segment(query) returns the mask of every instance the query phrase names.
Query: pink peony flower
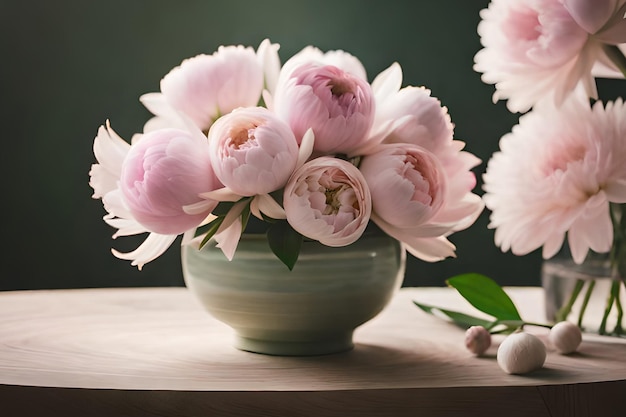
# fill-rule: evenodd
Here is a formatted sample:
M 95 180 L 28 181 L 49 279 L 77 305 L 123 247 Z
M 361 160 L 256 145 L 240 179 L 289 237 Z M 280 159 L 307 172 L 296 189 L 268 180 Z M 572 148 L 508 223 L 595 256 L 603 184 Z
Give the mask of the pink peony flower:
M 186 131 L 175 129 L 163 129 L 147 133 L 131 147 L 123 163 L 120 179 L 120 186 L 124 200 L 134 219 L 151 232 L 169 235 L 177 235 L 196 227 L 208 216 L 217 203 L 204 204 L 203 210 L 188 213 L 184 207 L 208 202 L 198 194 L 218 188 L 221 184 L 213 172 L 210 161 L 206 139 L 193 136 Z
M 118 229 L 112 238 L 149 233 L 146 239 L 136 250 L 126 253 L 121 253 L 113 249 L 112 251 L 115 256 L 121 259 L 131 260 L 133 265 L 141 269 L 147 263 L 155 259 L 167 250 L 177 237 L 178 232 L 164 234 L 158 231 L 149 229 L 135 218 L 134 212 L 129 206 L 120 187 L 122 174 L 129 154 L 136 143 L 142 142 L 142 136 L 135 137 L 133 141 L 133 147 L 116 134 L 107 121 L 106 127 L 101 126 L 94 141 L 94 153 L 99 164 L 94 164 L 90 171 L 90 184 L 94 190 L 93 198 L 101 198 L 107 214 L 103 217 L 107 224 Z M 202 211 L 205 216 L 217 203 L 210 201 L 203 201 L 196 208 L 196 212 Z M 186 233 L 182 243 L 190 241 L 193 233 Z M 198 130 L 196 140 L 206 140 Z M 134 149 L 131 153 L 137 153 Z
M 183 61 L 180 66 L 173 68 L 161 81 L 161 93 L 150 93 L 142 96 L 141 101 L 156 117 L 147 122 L 144 131 L 167 127 L 184 127 L 179 111 L 190 118 L 199 129 L 206 131 L 219 116 L 228 113 L 237 107 L 257 106 L 265 83 L 272 88 L 276 83 L 280 66 L 276 45 L 264 39 L 256 53 L 251 47 L 235 46 L 220 46 L 216 52 L 211 55 L 201 54 Z
M 371 190 L 373 210 L 378 216 L 391 225 L 401 228 L 415 228 L 428 222 L 438 211 L 443 206 L 446 189 L 446 179 L 442 168 L 435 155 L 420 147 L 406 144 L 395 144 L 381 147 L 379 151 L 363 158 L 359 168 Z
M 573 259 L 579 264 L 583 261 L 589 249 L 599 252 L 607 252 L 612 245 L 613 231 L 609 210 L 609 202 L 626 203 L 626 107 L 621 99 L 604 107 L 597 101 L 592 108 L 583 100 L 574 95 L 558 109 L 548 104 L 521 117 L 518 125 L 500 140 L 500 151 L 493 155 L 484 174 L 484 200 L 491 213 L 489 228 L 496 228 L 495 242 L 504 251 L 510 250 L 517 255 L 523 255 L 543 246 L 543 257 L 547 259 L 556 254 L 567 236 Z
M 547 98 L 559 105 L 580 83 L 589 97 L 597 98 L 596 86 L 591 70 L 598 61 L 609 62 L 602 48 L 601 40 L 586 30 L 594 30 L 607 15 L 603 12 L 599 18 L 596 13 L 589 18 L 582 16 L 585 9 L 597 7 L 598 3 L 606 4 L 605 0 L 598 2 L 589 0 L 585 1 L 547 0 L 492 0 L 487 9 L 482 10 L 478 31 L 484 48 L 475 55 L 475 70 L 482 73 L 482 81 L 497 86 L 492 100 L 507 99 L 507 107 L 514 112 L 525 112 L 542 99 Z M 619 40 L 622 36 L 611 33 L 612 40 Z
M 332 65 L 324 65 L 314 62 L 305 62 L 286 72 L 287 76 L 281 73 L 273 100 L 273 109 L 279 117 L 286 121 L 294 132 L 299 143 L 308 129 L 312 128 L 315 138 L 314 151 L 320 154 L 330 154 L 339 153 L 350 154 L 366 140 L 373 121 L 375 108 L 370 85 L 363 79 Z
M 376 77 L 372 85 L 377 104 L 373 135 L 380 137 L 376 140 L 384 143 L 413 144 L 430 151 L 437 159 L 446 177 L 446 196 L 442 199 L 446 202 L 433 220 L 435 223 L 454 224 L 454 231 L 465 229 L 473 223 L 484 208 L 481 198 L 472 192 L 476 184 L 476 176 L 471 170 L 480 163 L 480 159 L 470 153 L 463 150 L 465 143 L 453 139 L 454 128 L 446 107 L 442 106 L 439 100 L 430 95 L 430 90 L 423 87 L 415 87 L 411 86 L 400 88 L 402 81 L 402 72 L 400 66 L 395 63 Z
M 259 107 L 238 109 L 218 119 L 211 128 L 208 136 L 211 161 L 216 174 L 223 184 L 235 193 L 244 196 L 250 196 L 269 193 L 283 187 L 294 170 L 298 159 L 298 145 L 295 137 L 288 125 L 265 108 Z
M 369 221 L 372 207 L 370 191 L 361 172 L 353 165 L 345 160 L 329 157 L 320 157 L 307 162 L 294 173 L 285 187 L 283 203 L 288 222 L 294 229 L 306 237 L 316 240 L 328 246 L 336 247 L 349 245 L 357 240 L 362 235 Z
M 442 237 L 453 229 L 454 224 L 439 224 L 432 221 L 444 205 L 447 187 L 445 174 L 443 168 L 435 155 L 421 147 L 409 144 L 392 144 L 381 146 L 378 151 L 362 158 L 360 169 L 370 188 L 372 196 L 372 219 L 386 233 L 404 243 L 410 253 L 424 260 L 433 261 L 454 255 L 454 246 Z

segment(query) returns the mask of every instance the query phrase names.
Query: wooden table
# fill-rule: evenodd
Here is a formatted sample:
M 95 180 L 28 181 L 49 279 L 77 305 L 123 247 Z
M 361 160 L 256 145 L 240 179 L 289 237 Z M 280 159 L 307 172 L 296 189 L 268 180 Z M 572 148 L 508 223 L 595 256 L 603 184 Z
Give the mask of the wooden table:
M 239 351 L 231 346 L 232 330 L 210 317 L 185 288 L 151 288 L 143 289 L 97 289 L 0 292 L 0 416 L 202 416 L 225 415 L 264 416 L 534 416 L 626 416 L 626 340 L 586 334 L 578 353 L 563 357 L 549 348 L 545 368 L 524 376 L 507 375 L 498 367 L 495 357 L 499 338 L 484 358 L 473 357 L 463 346 L 464 330 L 425 313 L 413 305 L 412 299 L 469 312 L 475 311 L 454 291 L 447 288 L 403 288 L 381 314 L 356 330 L 354 351 L 318 357 L 275 357 Z M 538 288 L 506 288 L 526 320 L 543 321 L 543 292 Z M 533 327 L 532 331 L 546 340 L 547 330 Z

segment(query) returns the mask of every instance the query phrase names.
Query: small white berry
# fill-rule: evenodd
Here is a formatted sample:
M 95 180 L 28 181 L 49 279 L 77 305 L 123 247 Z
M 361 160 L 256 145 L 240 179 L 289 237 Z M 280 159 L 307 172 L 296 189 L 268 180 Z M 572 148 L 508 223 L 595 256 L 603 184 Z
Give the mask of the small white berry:
M 491 334 L 482 326 L 473 326 L 468 328 L 465 334 L 465 345 L 468 350 L 474 354 L 478 356 L 482 355 L 491 345 Z
M 514 333 L 505 338 L 500 345 L 497 352 L 497 361 L 499 365 L 506 373 L 513 374 L 524 374 L 541 368 L 545 362 L 546 356 L 546 348 L 542 341 L 535 336 L 524 332 Z
M 554 325 L 550 331 L 549 335 L 549 339 L 551 343 L 557 351 L 563 354 L 569 354 L 576 351 L 582 341 L 582 334 L 580 328 L 573 323 L 567 321 L 563 321 Z

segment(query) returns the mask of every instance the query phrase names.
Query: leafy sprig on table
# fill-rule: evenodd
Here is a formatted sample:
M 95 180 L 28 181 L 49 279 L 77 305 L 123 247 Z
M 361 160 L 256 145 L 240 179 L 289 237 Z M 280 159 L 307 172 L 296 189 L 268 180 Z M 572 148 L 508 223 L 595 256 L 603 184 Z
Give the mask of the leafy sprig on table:
M 453 277 L 446 280 L 447 285 L 457 290 L 461 296 L 467 300 L 473 307 L 491 317 L 490 319 L 474 316 L 464 313 L 414 301 L 417 307 L 428 313 L 439 317 L 443 317 L 462 327 L 483 326 L 492 334 L 499 333 L 507 334 L 512 333 L 526 325 L 551 328 L 549 324 L 531 322 L 523 320 L 516 306 L 506 292 L 495 281 L 488 277 L 477 273 L 469 273 Z

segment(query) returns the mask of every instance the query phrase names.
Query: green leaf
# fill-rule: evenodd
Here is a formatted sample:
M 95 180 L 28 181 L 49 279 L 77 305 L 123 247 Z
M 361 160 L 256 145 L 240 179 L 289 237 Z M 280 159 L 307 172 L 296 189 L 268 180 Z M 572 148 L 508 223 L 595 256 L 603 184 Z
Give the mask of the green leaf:
M 457 290 L 469 303 L 479 310 L 500 320 L 521 320 L 520 314 L 512 301 L 503 289 L 493 280 L 483 275 L 474 273 L 470 273 L 456 276 L 448 279 L 446 283 Z
M 251 199 L 245 206 L 242 211 L 241 215 L 242 225 L 242 230 L 246 230 L 247 225 L 251 214 L 250 205 Z
M 274 223 L 268 229 L 267 234 L 269 245 L 273 253 L 292 271 L 298 258 L 303 239 L 302 235 L 297 232 L 291 227 L 287 221 L 282 220 Z
M 226 216 L 231 209 L 234 205 L 236 203 L 232 202 L 221 202 L 213 209 L 212 214 L 216 216 L 221 217 Z
M 222 216 L 218 217 L 209 223 L 208 224 L 208 229 L 205 235 L 200 244 L 200 248 L 203 248 L 210 239 L 217 231 L 226 217 Z
M 467 328 L 473 326 L 481 326 L 488 328 L 494 325 L 492 321 L 487 320 L 455 311 L 420 303 L 414 301 L 414 304 L 424 311 L 435 316 L 444 316 L 451 320 L 456 324 L 464 328 Z

